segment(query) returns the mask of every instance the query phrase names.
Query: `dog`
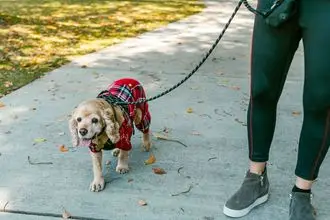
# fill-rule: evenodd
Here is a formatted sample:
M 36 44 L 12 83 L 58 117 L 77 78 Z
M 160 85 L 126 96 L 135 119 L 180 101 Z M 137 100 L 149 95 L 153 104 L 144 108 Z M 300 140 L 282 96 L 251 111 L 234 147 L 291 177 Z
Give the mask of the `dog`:
M 113 150 L 113 155 L 118 157 L 118 162 L 116 168 L 117 172 L 122 174 L 129 172 L 129 161 L 128 154 L 132 147 L 131 142 L 131 138 L 134 133 L 134 126 L 142 133 L 142 143 L 146 151 L 149 151 L 151 147 L 150 132 L 151 115 L 150 115 L 148 103 L 121 105 L 124 103 L 140 101 L 146 99 L 145 91 L 140 82 L 132 78 L 121 78 L 116 80 L 105 90 L 98 94 L 96 98 L 89 99 L 80 103 L 73 111 L 69 123 L 69 128 L 71 133 L 73 146 L 85 146 L 89 147 L 90 153 L 92 158 L 93 172 L 94 178 L 90 185 L 90 190 L 94 192 L 102 191 L 106 185 L 102 173 L 102 150 Z

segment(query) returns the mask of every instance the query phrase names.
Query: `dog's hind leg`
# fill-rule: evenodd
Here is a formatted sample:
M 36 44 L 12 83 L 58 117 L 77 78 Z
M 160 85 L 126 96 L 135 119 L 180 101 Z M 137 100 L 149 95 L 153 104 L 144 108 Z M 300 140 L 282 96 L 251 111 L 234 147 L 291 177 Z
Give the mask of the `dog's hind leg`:
M 135 125 L 139 131 L 141 131 L 143 134 L 142 139 L 142 143 L 145 151 L 149 152 L 151 148 L 151 144 L 150 131 L 149 129 L 151 121 L 151 117 L 149 111 L 142 113 L 141 109 L 137 108 L 136 113 L 136 118 L 134 119 Z
M 150 134 L 149 130 L 147 133 L 143 133 L 142 139 L 142 143 L 144 148 L 146 152 L 149 152 L 151 148 L 152 144 L 151 143 Z

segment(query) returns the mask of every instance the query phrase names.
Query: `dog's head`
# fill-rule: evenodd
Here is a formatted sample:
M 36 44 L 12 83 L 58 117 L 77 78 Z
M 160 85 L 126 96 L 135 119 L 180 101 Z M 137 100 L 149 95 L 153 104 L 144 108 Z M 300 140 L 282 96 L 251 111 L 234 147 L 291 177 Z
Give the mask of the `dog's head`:
M 77 107 L 72 113 L 71 119 L 69 121 L 69 128 L 71 133 L 73 146 L 79 146 L 77 145 L 85 146 L 90 146 L 91 142 L 104 132 L 105 132 L 110 140 L 114 143 L 118 142 L 119 138 L 119 124 L 116 120 L 114 109 L 112 106 L 105 101 L 101 99 L 93 99 L 82 102 Z

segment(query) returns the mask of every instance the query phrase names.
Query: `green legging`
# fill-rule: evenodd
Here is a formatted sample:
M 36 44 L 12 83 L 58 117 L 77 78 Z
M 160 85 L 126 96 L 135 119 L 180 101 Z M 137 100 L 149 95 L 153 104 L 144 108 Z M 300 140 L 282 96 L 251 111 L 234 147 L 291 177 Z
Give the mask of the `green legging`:
M 298 13 L 299 14 L 279 28 L 272 28 L 266 24 L 263 18 L 256 16 L 253 33 L 251 57 L 251 95 L 247 117 L 248 121 L 249 156 L 252 161 L 259 162 L 266 162 L 269 158 L 269 152 L 275 128 L 276 114 L 277 104 L 283 88 L 289 68 L 300 41 L 303 40 L 305 64 L 305 74 L 303 102 L 304 112 L 303 124 L 300 137 L 297 163 L 295 173 L 299 177 L 308 180 L 315 180 L 318 175 L 319 169 L 324 159 L 330 144 L 330 39 L 330 0 L 296 0 L 299 2 Z M 274 0 L 259 0 L 258 7 L 261 11 L 269 8 Z

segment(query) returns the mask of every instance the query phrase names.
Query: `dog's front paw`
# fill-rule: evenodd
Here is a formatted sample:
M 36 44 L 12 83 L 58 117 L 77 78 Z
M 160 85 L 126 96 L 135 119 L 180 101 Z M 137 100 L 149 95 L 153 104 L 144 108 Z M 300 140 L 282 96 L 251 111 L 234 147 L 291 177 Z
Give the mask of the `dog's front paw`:
M 120 164 L 122 165 L 117 165 L 116 169 L 116 173 L 117 172 L 121 174 L 124 174 L 129 172 L 129 168 L 128 165 L 124 165 Z
M 94 181 L 90 184 L 90 191 L 94 192 L 98 192 L 103 190 L 105 185 L 105 182 L 103 177 L 100 178 L 92 180 Z

